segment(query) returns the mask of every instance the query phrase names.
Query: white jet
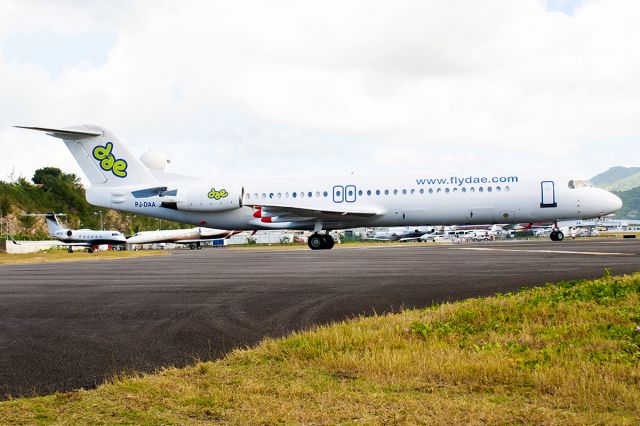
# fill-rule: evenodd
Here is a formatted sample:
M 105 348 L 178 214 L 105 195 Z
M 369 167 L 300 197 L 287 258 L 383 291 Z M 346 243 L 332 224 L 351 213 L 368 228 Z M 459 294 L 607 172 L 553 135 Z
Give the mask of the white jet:
M 64 243 L 64 245 L 69 247 L 69 252 L 72 253 L 72 247 L 77 246 L 87 247 L 88 251 L 91 253 L 98 247 L 102 245 L 122 245 L 127 241 L 125 237 L 121 232 L 112 230 L 108 231 L 102 231 L 87 229 L 74 230 L 62 227 L 54 213 L 47 213 L 45 216 L 47 222 L 49 234 L 53 237 Z
M 135 234 L 127 239 L 127 243 L 134 244 L 165 243 L 186 244 L 192 249 L 199 249 L 201 243 L 219 239 L 225 239 L 241 231 L 232 231 L 199 227 L 198 228 L 166 230 L 148 231 L 142 231 Z
M 393 174 L 251 178 L 220 179 L 215 177 L 199 178 L 173 174 L 148 166 L 133 156 L 129 151 L 109 130 L 93 125 L 82 125 L 63 129 L 32 127 L 22 127 L 40 131 L 63 140 L 91 183 L 86 192 L 87 200 L 93 205 L 191 224 L 226 229 L 258 230 L 263 229 L 294 229 L 315 231 L 307 240 L 311 249 L 330 249 L 335 241 L 327 232 L 331 230 L 361 227 L 415 226 L 422 224 L 501 224 L 599 217 L 619 210 L 623 204 L 616 195 L 573 178 L 560 170 L 525 171 L 518 169 L 511 171 L 476 171 L 448 176 L 436 175 L 429 171 Z M 557 227 L 551 234 L 551 240 L 562 240 L 564 236 Z

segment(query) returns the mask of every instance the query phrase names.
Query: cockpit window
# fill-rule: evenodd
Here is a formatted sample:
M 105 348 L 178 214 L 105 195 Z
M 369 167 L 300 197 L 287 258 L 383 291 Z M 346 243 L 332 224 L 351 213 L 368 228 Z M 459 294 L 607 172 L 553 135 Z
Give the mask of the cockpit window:
M 569 188 L 572 189 L 588 187 L 590 187 L 594 186 L 590 181 L 580 180 L 570 180 L 568 184 Z

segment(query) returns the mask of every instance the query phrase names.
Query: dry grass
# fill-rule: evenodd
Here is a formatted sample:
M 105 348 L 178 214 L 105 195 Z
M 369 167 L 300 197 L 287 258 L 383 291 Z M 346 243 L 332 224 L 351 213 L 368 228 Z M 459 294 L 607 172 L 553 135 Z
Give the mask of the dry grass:
M 54 249 L 37 253 L 17 254 L 0 254 L 0 264 L 26 264 L 52 262 L 68 262 L 90 260 L 103 260 L 120 259 L 136 257 L 165 255 L 169 253 L 160 250 L 128 251 L 114 251 L 114 250 L 91 253 L 81 252 L 68 253 L 66 249 Z
M 512 294 L 440 305 L 433 308 L 359 319 L 293 334 L 283 339 L 267 340 L 254 349 L 235 351 L 220 361 L 200 363 L 184 369 L 167 369 L 151 375 L 117 379 L 95 390 L 61 393 L 45 397 L 9 401 L 0 404 L 0 423 L 19 424 L 339 424 L 640 424 L 640 274 L 621 277 L 606 276 L 598 280 L 565 282 Z

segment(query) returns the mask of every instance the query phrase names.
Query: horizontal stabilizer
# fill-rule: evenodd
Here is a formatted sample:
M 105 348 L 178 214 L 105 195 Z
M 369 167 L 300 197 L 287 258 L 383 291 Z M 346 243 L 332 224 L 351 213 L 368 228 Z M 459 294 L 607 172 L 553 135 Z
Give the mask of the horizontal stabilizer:
M 101 136 L 103 132 L 99 132 L 87 130 L 59 129 L 38 127 L 23 126 L 13 126 L 19 128 L 39 131 L 47 133 L 48 135 L 62 139 L 71 140 L 75 140 L 86 139 L 92 137 Z

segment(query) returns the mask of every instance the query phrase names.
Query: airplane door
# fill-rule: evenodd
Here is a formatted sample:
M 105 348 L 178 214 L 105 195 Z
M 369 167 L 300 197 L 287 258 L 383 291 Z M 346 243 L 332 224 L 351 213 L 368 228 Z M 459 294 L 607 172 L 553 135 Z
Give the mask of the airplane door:
M 356 187 L 353 185 L 348 185 L 344 187 L 345 197 L 345 201 L 351 203 L 352 203 L 356 201 Z
M 541 199 L 540 208 L 550 208 L 557 207 L 557 203 L 555 197 L 555 185 L 553 181 L 541 181 Z
M 341 203 L 343 202 L 345 198 L 344 193 L 344 187 L 339 185 L 337 185 L 333 187 L 333 201 L 336 203 Z

